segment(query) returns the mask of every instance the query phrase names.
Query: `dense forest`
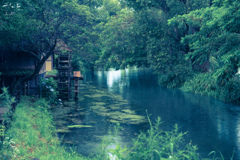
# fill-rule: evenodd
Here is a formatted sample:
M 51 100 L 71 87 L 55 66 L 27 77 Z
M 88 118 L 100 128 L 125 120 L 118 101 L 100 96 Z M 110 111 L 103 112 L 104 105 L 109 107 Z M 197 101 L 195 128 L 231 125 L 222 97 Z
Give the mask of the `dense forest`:
M 53 52 L 58 39 L 62 40 L 70 47 L 73 52 L 73 66 L 75 70 L 94 70 L 111 68 L 122 69 L 130 66 L 145 67 L 151 67 L 158 74 L 159 84 L 171 88 L 180 88 L 185 91 L 204 94 L 212 96 L 221 100 L 240 103 L 240 79 L 238 71 L 240 67 L 240 2 L 236 0 L 124 0 L 0 0 L 0 52 L 16 50 L 20 50 L 23 54 L 27 54 L 35 57 L 37 62 L 37 66 L 34 72 L 19 81 L 28 80 L 36 76 L 39 71 L 46 60 Z M 40 47 L 43 42 L 46 47 Z

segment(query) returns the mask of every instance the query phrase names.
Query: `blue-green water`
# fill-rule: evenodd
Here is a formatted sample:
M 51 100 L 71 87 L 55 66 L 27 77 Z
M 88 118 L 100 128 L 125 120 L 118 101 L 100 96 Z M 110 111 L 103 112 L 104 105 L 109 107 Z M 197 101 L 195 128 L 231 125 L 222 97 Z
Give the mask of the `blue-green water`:
M 177 123 L 182 131 L 188 131 L 186 138 L 187 143 L 191 141 L 198 146 L 199 152 L 203 157 L 207 157 L 208 153 L 214 150 L 219 151 L 229 160 L 235 148 L 235 155 L 234 159 L 240 159 L 240 107 L 225 103 L 206 96 L 196 95 L 189 93 L 185 93 L 178 90 L 167 89 L 157 84 L 157 76 L 149 69 L 139 69 L 134 68 L 130 69 L 115 71 L 98 71 L 85 74 L 84 81 L 80 82 L 80 98 L 78 102 L 66 105 L 62 110 L 67 110 L 65 116 L 60 117 L 56 116 L 56 119 L 68 121 L 65 123 L 59 124 L 59 126 L 76 125 L 87 125 L 92 127 L 74 128 L 70 128 L 68 133 L 59 133 L 60 137 L 64 135 L 64 142 L 73 142 L 79 153 L 86 155 L 96 152 L 96 148 L 100 145 L 102 139 L 109 136 L 109 130 L 111 130 L 116 122 L 124 122 L 120 125 L 124 128 L 115 139 L 123 145 L 130 145 L 133 138 L 141 131 L 146 131 L 150 126 L 145 122 L 146 110 L 151 114 L 151 119 L 153 120 L 160 116 L 163 122 L 162 127 L 163 130 L 172 130 L 174 125 Z

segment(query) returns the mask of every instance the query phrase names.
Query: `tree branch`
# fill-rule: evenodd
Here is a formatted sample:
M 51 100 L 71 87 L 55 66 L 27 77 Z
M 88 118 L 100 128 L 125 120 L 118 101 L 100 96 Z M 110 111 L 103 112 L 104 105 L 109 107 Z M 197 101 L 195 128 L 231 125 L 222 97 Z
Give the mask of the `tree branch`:
M 89 0 L 89 1 L 81 5 L 85 5 L 92 1 L 93 0 Z

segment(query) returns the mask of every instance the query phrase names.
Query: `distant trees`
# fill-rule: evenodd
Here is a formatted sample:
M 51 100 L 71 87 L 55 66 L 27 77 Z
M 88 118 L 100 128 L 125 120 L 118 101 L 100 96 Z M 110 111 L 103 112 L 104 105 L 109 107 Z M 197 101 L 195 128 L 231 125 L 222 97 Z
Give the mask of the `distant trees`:
M 159 74 L 159 80 L 160 84 L 166 85 L 169 87 L 173 88 L 181 86 L 187 78 L 191 75 L 192 67 L 191 62 L 184 57 L 189 51 L 189 46 L 181 43 L 181 38 L 191 31 L 182 30 L 174 26 L 174 27 L 168 25 L 168 20 L 175 16 L 187 13 L 194 9 L 198 9 L 208 6 L 208 1 L 183 1 L 177 0 L 151 1 L 139 0 L 141 1 L 128 0 L 120 1 L 125 8 L 118 12 L 117 15 L 111 17 L 109 21 L 104 25 L 106 29 L 102 32 L 103 44 L 102 42 L 103 48 L 100 61 L 104 62 L 105 67 L 110 67 L 123 68 L 128 65 L 147 66 L 151 65 L 155 72 Z M 189 30 L 192 30 L 191 26 L 189 26 Z
M 180 0 L 154 0 L 150 1 L 144 0 L 119 0 L 121 8 L 116 15 L 110 17 L 106 23 L 102 24 L 103 28 L 101 35 L 102 49 L 100 58 L 95 65 L 103 66 L 106 68 L 112 67 L 119 68 L 123 68 L 129 65 L 146 66 L 151 66 L 159 76 L 159 83 L 170 88 L 177 88 L 182 86 L 193 79 L 196 79 L 196 75 L 202 74 L 206 74 L 208 78 L 204 80 L 199 77 L 202 84 L 215 83 L 210 92 L 208 84 L 201 89 L 202 91 L 208 88 L 208 92 L 220 95 L 215 88 L 222 88 L 218 91 L 228 88 L 227 91 L 230 95 L 237 94 L 232 92 L 230 88 L 239 88 L 239 79 L 235 76 L 240 66 L 239 40 L 239 8 L 240 2 L 236 0 L 231 1 L 215 0 L 194 0 L 190 1 Z M 236 101 L 240 96 L 236 96 L 231 100 Z M 195 93 L 196 89 L 191 90 Z M 211 78 L 215 81 L 210 80 Z

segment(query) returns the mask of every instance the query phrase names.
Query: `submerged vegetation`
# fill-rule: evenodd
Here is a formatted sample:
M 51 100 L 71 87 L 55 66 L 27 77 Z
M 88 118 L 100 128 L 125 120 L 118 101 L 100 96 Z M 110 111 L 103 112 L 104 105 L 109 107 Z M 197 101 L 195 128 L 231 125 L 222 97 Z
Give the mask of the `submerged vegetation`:
M 122 95 L 115 95 L 111 93 L 106 89 L 100 89 L 88 84 L 80 84 L 81 91 L 80 93 L 81 99 L 80 97 L 79 102 L 83 104 L 86 103 L 90 106 L 86 108 L 82 106 L 81 107 L 75 102 L 63 102 L 63 105 L 59 106 L 56 108 L 51 108 L 57 129 L 57 132 L 63 133 L 67 133 L 71 132 L 70 128 L 80 128 L 93 127 L 97 121 L 96 119 L 92 119 L 86 122 L 82 122 L 80 119 L 81 116 L 87 116 L 90 114 L 94 114 L 99 116 L 103 116 L 106 121 L 114 124 L 118 123 L 125 124 L 140 124 L 148 122 L 145 116 L 138 115 L 135 111 L 130 109 L 129 102 L 123 99 Z M 66 125 L 70 123 L 72 125 Z M 107 101 L 103 101 L 103 99 L 106 100 Z
M 37 158 L 43 160 L 56 159 L 63 160 L 67 159 L 72 160 L 90 159 L 94 160 L 109 160 L 115 157 L 115 160 L 150 159 L 178 159 L 185 160 L 192 159 L 197 160 L 202 159 L 197 152 L 197 147 L 190 142 L 185 142 L 184 137 L 185 133 L 180 132 L 178 126 L 176 125 L 173 131 L 163 131 L 160 126 L 162 122 L 159 117 L 155 123 L 152 123 L 149 119 L 150 128 L 146 133 L 142 132 L 133 140 L 132 147 L 121 147 L 120 143 L 114 141 L 114 137 L 117 136 L 117 132 L 113 131 L 112 138 L 104 139 L 99 151 L 90 157 L 84 157 L 73 150 L 67 151 L 65 149 L 61 144 L 61 139 L 57 139 L 56 130 L 54 124 L 53 118 L 49 109 L 49 107 L 45 100 L 36 100 L 25 97 L 17 106 L 10 127 L 4 134 L 4 138 L 0 145 L 0 159 L 28 159 Z M 110 143 L 116 143 L 117 147 L 114 149 L 106 149 Z M 92 127 L 80 125 L 78 126 L 69 126 L 70 128 L 79 127 Z M 214 160 L 219 158 L 209 158 Z
M 119 123 L 136 124 L 140 124 L 148 121 L 147 120 L 144 116 L 137 115 L 134 110 L 130 109 L 128 101 L 123 99 L 124 98 L 120 95 L 116 95 L 112 94 L 105 89 L 100 90 L 92 86 L 82 84 L 82 88 L 85 87 L 85 89 L 89 90 L 89 92 L 94 94 L 88 95 L 84 95 L 82 96 L 90 102 L 91 102 L 90 106 L 90 110 L 91 110 L 97 114 L 103 116 L 104 116 L 109 119 L 107 120 L 113 123 Z M 102 99 L 108 99 L 107 103 L 102 102 Z

